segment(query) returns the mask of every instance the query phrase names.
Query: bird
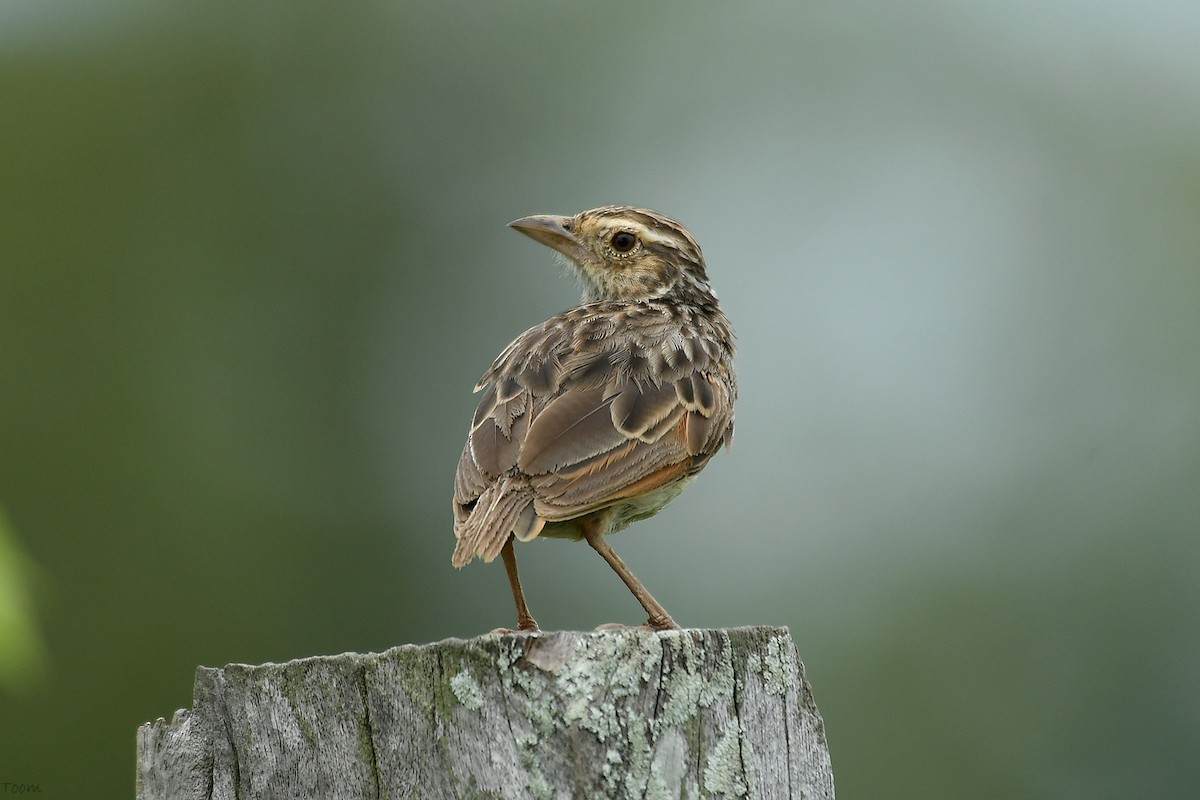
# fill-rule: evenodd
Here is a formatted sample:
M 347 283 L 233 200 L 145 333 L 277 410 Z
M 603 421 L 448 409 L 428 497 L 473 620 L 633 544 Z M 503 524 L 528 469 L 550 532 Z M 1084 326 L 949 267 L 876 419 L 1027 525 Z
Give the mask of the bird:
M 577 276 L 583 290 L 580 304 L 526 330 L 504 349 L 474 387 L 481 394 L 457 468 L 453 493 L 455 547 L 451 563 L 459 569 L 477 557 L 488 563 L 502 556 L 516 607 L 518 632 L 539 630 L 527 604 L 517 570 L 514 545 L 541 536 L 585 540 L 619 576 L 647 613 L 646 627 L 655 631 L 680 628 L 611 548 L 605 537 L 635 522 L 652 516 L 677 497 L 721 448 L 732 446 L 736 392 L 734 332 L 710 285 L 700 247 L 687 229 L 671 218 L 645 208 L 613 204 L 569 216 L 535 215 L 513 220 L 508 226 L 555 250 Z

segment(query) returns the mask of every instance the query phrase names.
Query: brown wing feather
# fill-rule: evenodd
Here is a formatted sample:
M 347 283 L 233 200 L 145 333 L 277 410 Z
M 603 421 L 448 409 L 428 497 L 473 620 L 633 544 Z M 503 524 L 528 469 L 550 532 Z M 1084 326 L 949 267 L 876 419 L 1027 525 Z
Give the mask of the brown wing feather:
M 460 457 L 455 479 L 454 496 L 456 504 L 468 504 L 474 502 L 490 484 L 479 470 L 471 449 L 469 440 Z
M 533 478 L 532 484 L 536 492 L 535 508 L 539 514 L 553 520 L 569 519 L 627 496 L 625 490 L 646 476 L 673 464 L 680 465 L 684 470 L 689 459 L 677 436 L 669 434 L 653 444 L 637 441 L 593 461 L 584 467 L 569 474 L 553 473 Z
M 730 435 L 736 388 L 725 357 L 708 344 L 665 326 L 661 335 L 648 327 L 645 340 L 627 350 L 615 350 L 614 315 L 590 317 L 588 308 L 576 309 L 526 332 L 503 352 L 476 387 L 483 391 L 455 480 L 456 567 L 477 555 L 491 561 L 512 534 L 525 541 L 538 535 L 546 521 L 567 520 L 656 489 L 698 471 Z
M 623 443 L 627 438 L 613 427 L 610 407 L 614 399 L 605 396 L 604 389 L 581 390 L 568 390 L 546 405 L 533 422 L 522 445 L 518 465 L 525 474 L 535 475 L 554 471 L 607 451 Z
M 468 445 L 477 468 L 488 480 L 495 480 L 515 466 L 530 422 L 529 410 L 531 399 L 528 393 L 521 391 L 509 397 L 498 394 L 489 388 L 489 392 L 484 395 L 476 412 L 474 425 L 469 434 Z
M 616 429 L 626 437 L 642 439 L 649 442 L 656 440 L 658 436 L 649 435 L 661 421 L 674 415 L 681 408 L 675 386 L 671 385 L 642 387 L 631 381 L 621 387 L 612 402 L 612 421 Z M 659 436 L 664 431 L 658 431 Z

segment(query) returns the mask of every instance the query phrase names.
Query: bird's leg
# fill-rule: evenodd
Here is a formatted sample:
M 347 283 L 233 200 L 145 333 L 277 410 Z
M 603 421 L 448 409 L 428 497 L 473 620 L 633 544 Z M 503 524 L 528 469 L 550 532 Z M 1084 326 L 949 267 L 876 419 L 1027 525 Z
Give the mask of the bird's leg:
M 680 629 L 678 625 L 662 605 L 658 603 L 620 558 L 605 541 L 600 525 L 588 523 L 582 526 L 584 537 L 588 544 L 600 554 L 623 581 L 646 611 L 649 616 L 647 623 L 650 628 L 657 630 Z
M 529 612 L 519 578 L 516 564 L 514 548 L 514 538 L 511 534 L 501 552 L 513 595 L 518 617 L 518 631 L 533 631 L 538 630 L 538 625 Z

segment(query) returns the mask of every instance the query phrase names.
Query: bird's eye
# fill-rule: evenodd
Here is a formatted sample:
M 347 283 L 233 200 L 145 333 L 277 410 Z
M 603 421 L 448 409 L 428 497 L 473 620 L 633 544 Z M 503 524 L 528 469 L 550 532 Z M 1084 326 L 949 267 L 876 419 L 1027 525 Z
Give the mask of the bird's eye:
M 627 253 L 633 249 L 637 243 L 637 239 L 635 235 L 626 231 L 620 231 L 612 235 L 610 242 L 613 249 L 620 253 Z

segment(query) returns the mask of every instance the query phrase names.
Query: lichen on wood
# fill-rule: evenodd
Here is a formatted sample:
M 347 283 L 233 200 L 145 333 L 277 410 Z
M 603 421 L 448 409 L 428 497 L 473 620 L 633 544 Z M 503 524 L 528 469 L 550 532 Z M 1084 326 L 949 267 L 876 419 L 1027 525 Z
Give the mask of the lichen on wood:
M 823 726 L 787 629 L 755 628 L 654 632 L 641 629 L 496 635 L 397 647 L 380 654 L 315 657 L 286 663 L 198 670 L 192 710 L 142 726 L 138 732 L 138 798 L 490 798 L 548 800 L 563 798 L 833 798 L 833 783 Z

